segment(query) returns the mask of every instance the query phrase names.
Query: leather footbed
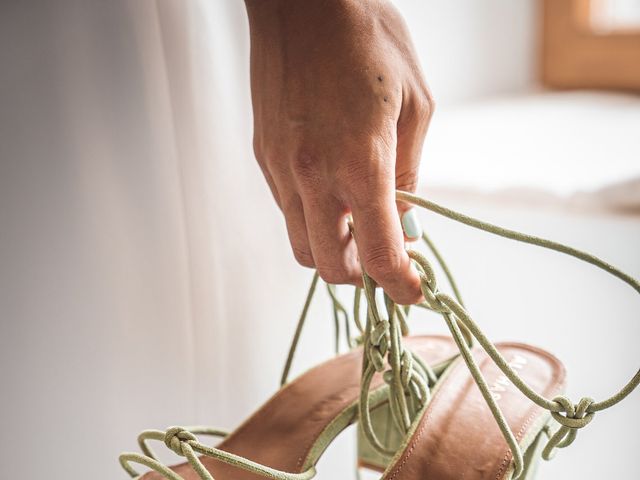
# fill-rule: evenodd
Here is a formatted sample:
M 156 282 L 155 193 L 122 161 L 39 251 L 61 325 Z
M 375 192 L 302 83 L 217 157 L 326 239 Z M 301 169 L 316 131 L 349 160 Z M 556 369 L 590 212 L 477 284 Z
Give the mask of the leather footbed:
M 464 362 L 459 359 L 449 372 L 429 404 L 405 450 L 383 477 L 387 480 L 413 480 L 425 478 L 432 480 L 460 479 L 471 480 L 499 480 L 510 474 L 511 454 Z M 310 370 L 280 390 L 255 413 L 217 447 L 282 471 L 300 472 L 312 447 L 321 433 L 337 415 L 356 402 L 359 396 L 362 352 L 358 349 L 328 361 Z M 532 388 L 546 396 L 553 396 L 561 391 L 564 385 L 565 373 L 562 364 L 548 352 L 526 345 L 513 343 L 496 345 L 498 349 Z M 520 441 L 548 413 L 533 404 L 504 378 L 503 374 L 483 352 L 474 352 L 475 356 L 510 426 Z M 405 345 L 431 364 L 439 363 L 456 354 L 457 350 L 450 338 L 437 336 L 405 338 Z M 259 480 L 263 477 L 207 457 L 202 457 L 202 462 L 217 480 Z M 171 468 L 186 480 L 199 480 L 198 476 L 186 462 Z M 164 477 L 154 471 L 143 476 L 144 480 L 159 480 Z M 382 387 L 382 380 L 378 375 L 371 388 Z
M 440 480 L 464 479 L 469 480 L 500 480 L 511 476 L 511 454 L 487 405 L 463 361 L 458 360 L 433 397 L 404 451 L 384 476 L 384 480 L 415 480 L 419 479 Z M 499 406 L 518 441 L 535 434 L 548 415 L 547 411 L 535 405 L 511 384 L 484 352 L 473 352 Z M 534 390 L 548 398 L 555 396 L 563 390 L 565 379 L 565 370 L 559 360 L 545 351 L 526 345 L 514 343 L 503 343 L 496 345 L 499 351 L 518 373 Z
M 351 352 L 334 358 L 311 369 L 282 388 L 256 412 L 216 447 L 279 470 L 295 473 L 301 471 L 309 452 L 319 436 L 337 415 L 356 402 L 359 396 L 362 364 L 362 349 L 356 349 Z M 458 351 L 451 338 L 442 336 L 417 336 L 404 338 L 404 344 L 430 364 L 437 364 L 456 355 Z M 202 462 L 216 480 L 263 480 L 263 477 L 208 457 L 201 457 Z M 186 480 L 199 480 L 198 476 L 187 462 L 171 468 Z M 165 478 L 155 472 L 149 472 L 143 476 L 144 480 L 159 480 Z M 382 387 L 383 381 L 377 374 L 372 383 L 372 388 Z

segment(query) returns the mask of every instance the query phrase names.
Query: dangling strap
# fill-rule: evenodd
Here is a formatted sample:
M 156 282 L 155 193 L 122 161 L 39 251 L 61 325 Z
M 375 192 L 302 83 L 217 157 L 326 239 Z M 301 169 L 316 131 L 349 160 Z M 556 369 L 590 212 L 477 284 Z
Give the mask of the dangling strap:
M 170 450 L 186 459 L 202 480 L 214 480 L 199 459 L 198 454 L 208 456 L 265 477 L 280 480 L 309 480 L 315 475 L 314 466 L 302 473 L 292 473 L 279 471 L 225 451 L 204 445 L 197 440 L 196 434 L 224 437 L 228 433 L 211 427 L 172 427 L 165 431 L 149 430 L 142 432 L 137 440 L 143 453 L 125 453 L 120 456 L 120 464 L 134 479 L 140 475 L 131 465 L 135 463 L 145 466 L 171 480 L 184 480 L 179 475 L 159 461 L 155 453 L 148 444 L 148 440 L 162 441 Z M 429 398 L 428 382 L 435 383 L 435 375 L 429 366 L 423 363 L 421 358 L 403 350 L 400 337 L 408 333 L 404 310 L 393 304 L 387 296 L 387 307 L 391 309 L 390 322 L 384 322 L 390 329 L 378 329 L 378 341 L 383 342 L 382 337 L 389 339 L 390 348 L 383 351 L 391 354 L 388 360 L 392 369 L 386 373 L 385 379 L 390 385 L 389 394 L 393 415 L 402 431 L 406 431 L 415 413 Z M 355 287 L 353 322 L 360 335 L 356 340 L 351 337 L 350 319 L 346 309 L 337 296 L 334 285 L 326 284 L 332 304 L 336 329 L 336 350 L 338 345 L 340 318 L 344 323 L 347 342 L 350 347 L 365 342 L 365 329 L 360 320 L 360 302 L 362 289 Z M 320 276 L 315 272 L 313 276 L 288 354 L 282 377 L 282 384 L 286 383 L 301 334 Z M 423 239 L 446 274 L 460 301 L 457 287 L 444 260 L 429 238 L 425 234 Z M 410 405 L 403 394 L 398 396 L 399 388 L 403 392 L 407 389 L 411 390 Z M 375 287 L 372 280 L 368 279 L 367 297 L 371 295 Z M 361 402 L 366 402 L 366 411 L 369 412 L 369 395 L 361 396 Z M 384 371 L 384 358 L 377 362 L 380 371 Z M 375 368 L 370 370 L 367 388 L 375 372 Z M 375 359 L 374 349 L 369 348 L 369 354 Z
M 347 310 L 337 295 L 335 285 L 326 284 L 332 306 L 335 328 L 335 353 L 339 354 L 340 336 L 340 321 L 344 322 L 345 341 L 350 349 L 362 344 L 364 340 L 365 328 L 361 320 L 361 304 L 362 288 L 354 287 L 353 313 L 350 317 Z M 319 273 L 315 271 L 290 345 L 281 377 L 280 386 L 285 385 L 288 380 L 293 361 L 304 325 L 308 316 L 309 309 L 316 290 L 319 277 Z M 433 255 L 446 277 L 455 297 L 461 305 L 464 305 L 459 289 L 449 267 L 444 258 L 431 239 L 427 234 L 423 233 L 422 240 Z M 410 306 L 405 306 L 399 313 L 400 326 L 403 337 L 409 334 L 407 322 Z M 358 333 L 357 337 L 351 336 L 352 322 Z M 432 310 L 427 304 L 423 303 L 417 306 Z M 468 336 L 466 340 L 472 344 L 472 337 Z
M 543 458 L 550 459 L 554 449 L 569 446 L 576 437 L 577 430 L 591 422 L 595 413 L 617 404 L 630 394 L 640 383 L 640 369 L 619 392 L 601 401 L 595 401 L 589 397 L 582 398 L 576 405 L 562 395 L 549 400 L 531 389 L 508 363 L 471 318 L 461 303 L 445 293 L 439 291 L 433 270 L 426 258 L 417 252 L 411 250 L 409 254 L 420 267 L 421 285 L 423 294 L 429 307 L 442 313 L 461 354 L 491 411 L 504 437 L 512 452 L 515 467 L 514 478 L 518 477 L 523 468 L 523 456 L 520 448 L 503 415 L 491 394 L 488 385 L 475 361 L 460 325 L 466 328 L 510 381 L 535 404 L 549 411 L 561 427 L 550 438 L 543 452 Z M 459 222 L 503 237 L 557 251 L 569 255 L 598 267 L 623 281 L 640 293 L 640 283 L 630 276 L 598 258 L 590 254 L 559 243 L 496 226 L 467 216 L 441 206 L 412 194 L 398 191 L 397 199 L 429 210 Z
M 345 308 L 336 295 L 335 285 L 326 284 L 332 303 L 335 327 L 336 354 L 339 350 L 340 318 L 344 321 L 347 344 L 351 347 L 364 344 L 364 354 L 361 393 L 359 403 L 359 426 L 373 448 L 380 453 L 387 455 L 395 453 L 381 444 L 375 432 L 371 418 L 371 410 L 369 389 L 375 373 L 380 372 L 389 387 L 387 391 L 392 418 L 400 432 L 407 432 L 417 412 L 430 400 L 430 386 L 436 382 L 437 378 L 431 367 L 423 362 L 420 356 L 403 347 L 401 337 L 409 334 L 407 319 L 410 306 L 401 307 L 394 304 L 389 297 L 385 295 L 387 318 L 380 314 L 375 302 L 375 292 L 377 288 L 374 281 L 364 273 L 363 279 L 365 296 L 367 303 L 367 322 L 364 328 L 360 316 L 362 289 L 356 287 L 354 297 L 353 323 L 361 335 L 354 340 L 350 333 L 350 318 Z M 317 271 L 312 280 L 290 347 L 281 380 L 281 386 L 287 382 L 293 360 L 299 341 L 300 335 L 308 314 L 310 304 L 316 288 L 318 277 Z M 459 303 L 463 304 L 461 294 L 449 267 L 432 240 L 424 232 L 421 239 L 431 252 L 444 273 Z M 472 347 L 473 338 L 462 324 L 461 330 L 467 344 Z M 418 306 L 443 314 L 425 302 Z M 350 230 L 354 228 L 350 222 Z
M 442 314 L 469 369 L 513 454 L 515 478 L 523 471 L 523 454 L 502 413 L 490 393 L 488 385 L 471 353 L 470 338 L 474 337 L 508 379 L 534 403 L 550 411 L 552 416 L 561 426 L 551 437 L 543 452 L 545 459 L 550 457 L 554 449 L 568 446 L 575 438 L 577 430 L 589 424 L 596 412 L 609 408 L 626 398 L 640 383 L 640 369 L 620 391 L 606 399 L 598 402 L 586 397 L 575 404 L 562 395 L 548 400 L 530 388 L 509 365 L 465 310 L 456 288 L 452 283 L 457 299 L 439 291 L 433 269 L 425 256 L 410 249 L 409 254 L 420 268 L 421 288 L 426 301 L 424 306 Z M 402 431 L 407 431 L 415 413 L 429 400 L 429 383 L 434 374 L 415 354 L 403 348 L 401 335 L 405 312 L 385 296 L 386 319 L 379 313 L 375 298 L 376 285 L 366 272 L 363 276 L 367 303 L 367 320 L 363 334 L 364 351 L 361 396 L 359 406 L 362 424 L 369 439 L 376 449 L 385 451 L 371 428 L 369 397 L 369 388 L 374 372 L 382 372 L 384 380 L 389 384 L 389 402 L 394 420 Z M 120 456 L 121 465 L 133 478 L 139 475 L 129 464 L 134 463 L 145 465 L 170 480 L 184 479 L 158 461 L 146 442 L 150 439 L 163 441 L 167 447 L 179 455 L 184 456 L 202 480 L 214 480 L 196 454 L 205 455 L 265 477 L 280 480 L 308 480 L 316 474 L 313 467 L 302 473 L 282 472 L 225 451 L 204 445 L 197 440 L 195 433 L 219 435 L 224 436 L 223 432 L 208 428 L 192 429 L 174 427 L 164 431 L 144 431 L 139 440 L 144 454 L 126 453 Z M 477 220 L 405 192 L 397 192 L 398 199 L 427 209 L 454 220 L 497 235 L 565 253 L 598 267 L 622 280 L 640 293 L 640 282 L 592 255 L 559 243 L 520 233 Z M 285 381 L 318 279 L 317 273 L 314 278 L 296 331 L 283 376 Z M 360 290 L 356 289 L 355 306 L 358 311 L 360 303 Z M 445 274 L 450 277 L 445 266 Z
M 319 276 L 318 271 L 315 271 L 307 295 L 293 338 L 289 350 L 281 378 L 281 386 L 287 383 L 288 378 L 294 357 L 305 321 L 307 317 L 308 311 L 315 292 Z

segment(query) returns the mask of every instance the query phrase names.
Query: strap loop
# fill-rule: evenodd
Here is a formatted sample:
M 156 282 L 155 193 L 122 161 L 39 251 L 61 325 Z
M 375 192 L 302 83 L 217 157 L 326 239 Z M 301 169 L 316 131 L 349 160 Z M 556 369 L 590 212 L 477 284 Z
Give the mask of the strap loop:
M 316 472 L 313 466 L 301 473 L 294 473 L 286 472 L 269 467 L 220 449 L 201 444 L 194 435 L 195 431 L 218 435 L 218 430 L 207 428 L 197 427 L 192 430 L 182 427 L 171 427 L 165 432 L 154 430 L 147 431 L 142 435 L 143 439 L 152 439 L 164 442 L 167 447 L 178 455 L 186 458 L 188 462 L 201 480 L 215 480 L 211 474 L 202 463 L 198 454 L 213 458 L 219 461 L 264 477 L 276 480 L 309 480 L 314 477 Z M 134 453 L 125 453 L 120 456 L 120 463 L 130 476 L 137 479 L 141 475 L 129 464 L 134 463 L 146 466 L 169 480 L 183 480 L 185 479 L 158 461 L 154 455 L 145 455 Z
M 582 399 L 576 406 L 565 397 L 559 396 L 550 401 L 531 389 L 510 366 L 473 320 L 460 302 L 446 294 L 438 292 L 428 260 L 415 252 L 409 252 L 410 256 L 419 264 L 422 270 L 421 287 L 428 306 L 441 312 L 453 336 L 472 375 L 491 411 L 504 437 L 512 452 L 514 461 L 514 478 L 518 477 L 523 469 L 523 456 L 520 448 L 502 413 L 489 391 L 488 386 L 464 339 L 464 333 L 459 327 L 463 325 L 477 341 L 508 379 L 526 396 L 534 403 L 549 411 L 560 427 L 550 438 L 543 451 L 544 459 L 551 458 L 554 449 L 568 446 L 575 440 L 578 429 L 583 428 L 592 421 L 595 412 L 609 408 L 626 398 L 640 383 L 640 370 L 631 378 L 623 388 L 609 398 L 599 402 L 587 397 Z M 510 230 L 469 217 L 406 192 L 397 191 L 397 199 L 426 209 L 456 221 L 503 237 L 557 251 L 569 255 L 593 265 L 618 278 L 640 293 L 640 282 L 623 272 L 592 255 L 559 243 Z
M 550 412 L 552 417 L 560 426 L 555 433 L 549 435 L 549 440 L 543 451 L 543 458 L 550 459 L 555 449 L 569 446 L 576 439 L 577 431 L 590 423 L 596 412 L 609 408 L 626 398 L 640 383 L 640 369 L 617 393 L 599 402 L 587 397 L 583 398 L 575 405 L 566 397 L 558 396 L 550 400 L 532 390 L 502 356 L 466 311 L 457 287 L 444 261 L 428 237 L 423 234 L 423 239 L 440 264 L 453 290 L 455 298 L 438 291 L 436 276 L 430 263 L 425 256 L 414 250 L 407 252 L 418 266 L 425 303 L 420 305 L 441 314 L 447 325 L 474 379 L 490 409 L 512 453 L 514 465 L 514 479 L 522 473 L 524 464 L 522 451 L 502 412 L 495 401 L 470 349 L 475 339 L 510 381 L 534 403 Z M 366 325 L 362 327 L 359 316 L 361 290 L 357 288 L 354 303 L 354 318 L 364 349 L 360 399 L 359 403 L 360 425 L 374 449 L 385 454 L 393 453 L 379 442 L 371 424 L 369 388 L 375 373 L 380 372 L 387 384 L 390 409 L 394 421 L 401 431 L 408 432 L 416 412 L 430 400 L 429 386 L 435 381 L 435 373 L 421 358 L 402 346 L 402 337 L 407 331 L 405 316 L 409 307 L 400 308 L 385 296 L 387 319 L 381 316 L 375 300 L 376 283 L 364 272 L 364 289 L 367 306 Z M 185 457 L 203 480 L 214 480 L 198 459 L 196 452 L 269 478 L 285 480 L 308 480 L 315 475 L 314 467 L 300 474 L 279 471 L 227 452 L 201 444 L 190 429 L 173 427 L 165 432 L 155 431 L 143 432 L 140 438 L 145 455 L 128 453 L 120 456 L 120 463 L 133 478 L 139 474 L 129 465 L 133 462 L 145 465 L 171 480 L 183 480 L 180 476 L 159 462 L 146 445 L 146 438 L 164 441 L 166 446 L 177 454 Z M 593 265 L 620 279 L 640 293 L 640 282 L 623 272 L 592 255 L 559 243 L 510 230 L 472 218 L 406 192 L 397 191 L 397 200 L 419 206 L 463 224 L 514 240 L 561 252 Z M 292 361 L 318 279 L 316 271 L 293 340 L 282 377 L 282 384 L 286 383 Z M 344 318 L 347 336 L 350 337 L 347 311 L 338 300 L 333 287 L 327 287 L 333 303 L 337 336 L 340 317 Z M 347 338 L 349 345 L 356 343 Z
M 171 427 L 166 431 L 165 436 L 164 442 L 167 447 L 175 453 L 180 456 L 187 456 L 183 450 L 183 443 L 190 441 L 197 441 L 196 436 L 187 430 L 182 427 Z
M 556 421 L 560 424 L 571 429 L 581 429 L 590 423 L 593 418 L 594 414 L 593 412 L 588 412 L 589 407 L 595 402 L 592 398 L 586 397 L 582 398 L 576 405 L 571 404 L 570 400 L 564 396 L 557 396 L 552 400 L 560 404 L 564 413 L 564 416 L 559 412 L 551 412 L 551 414 Z

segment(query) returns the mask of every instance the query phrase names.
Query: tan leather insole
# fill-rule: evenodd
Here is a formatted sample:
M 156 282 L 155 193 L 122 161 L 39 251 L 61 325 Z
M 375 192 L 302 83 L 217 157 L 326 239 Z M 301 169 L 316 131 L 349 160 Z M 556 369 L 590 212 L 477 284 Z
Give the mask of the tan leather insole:
M 362 362 L 362 349 L 357 349 L 351 352 L 332 359 L 310 370 L 280 390 L 217 447 L 279 470 L 290 472 L 300 472 L 308 453 L 318 437 L 338 414 L 355 403 L 359 397 Z M 451 339 L 443 336 L 417 336 L 404 339 L 404 344 L 431 365 L 437 364 L 459 353 Z M 261 480 L 265 478 L 208 457 L 203 457 L 202 462 L 216 480 Z M 188 464 L 182 464 L 171 468 L 187 480 L 198 480 L 198 476 Z M 159 480 L 163 478 L 159 473 L 151 472 L 144 476 L 144 480 Z M 383 384 L 378 375 L 371 387 L 376 388 Z
M 388 471 L 383 478 L 387 480 L 416 480 L 420 479 L 439 480 L 502 480 L 508 472 L 512 456 L 487 405 L 463 361 L 458 360 L 443 380 L 433 397 L 403 454 Z M 477 352 L 475 356 L 496 400 L 519 442 L 548 413 L 534 404 L 512 385 L 484 352 Z M 520 376 L 536 391 L 549 398 L 561 393 L 565 380 L 565 371 L 560 361 L 548 353 L 534 347 L 513 343 L 497 344 L 498 349 Z

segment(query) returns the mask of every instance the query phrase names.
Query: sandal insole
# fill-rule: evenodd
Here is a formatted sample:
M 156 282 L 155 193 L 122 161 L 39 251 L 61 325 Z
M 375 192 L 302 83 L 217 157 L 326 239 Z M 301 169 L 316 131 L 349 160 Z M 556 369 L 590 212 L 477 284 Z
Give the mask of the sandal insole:
M 488 407 L 464 362 L 460 358 L 442 380 L 403 453 L 388 470 L 383 478 L 387 480 L 414 480 L 418 479 L 441 480 L 497 480 L 511 477 L 512 455 Z M 549 415 L 547 411 L 534 404 L 510 383 L 504 375 L 484 352 L 476 351 L 474 355 L 497 403 L 504 415 L 518 442 L 532 441 Z M 498 350 L 529 386 L 546 397 L 553 397 L 562 391 L 565 380 L 564 367 L 554 356 L 538 348 L 516 343 L 503 343 L 497 345 Z
M 362 349 L 356 350 L 332 359 L 311 369 L 280 390 L 217 447 L 276 469 L 293 473 L 301 472 L 311 449 L 322 432 L 341 412 L 355 404 L 359 398 L 362 363 Z M 459 353 L 450 337 L 438 336 L 415 336 L 403 339 L 404 345 L 419 355 L 429 365 L 439 364 Z M 263 480 L 263 477 L 208 457 L 201 457 L 202 463 L 216 480 Z M 198 476 L 187 462 L 171 468 L 186 480 L 199 480 Z M 164 477 L 154 471 L 144 475 L 144 480 L 159 480 Z M 377 374 L 371 388 L 377 388 L 383 385 L 381 377 Z M 357 412 L 353 407 L 354 421 Z

